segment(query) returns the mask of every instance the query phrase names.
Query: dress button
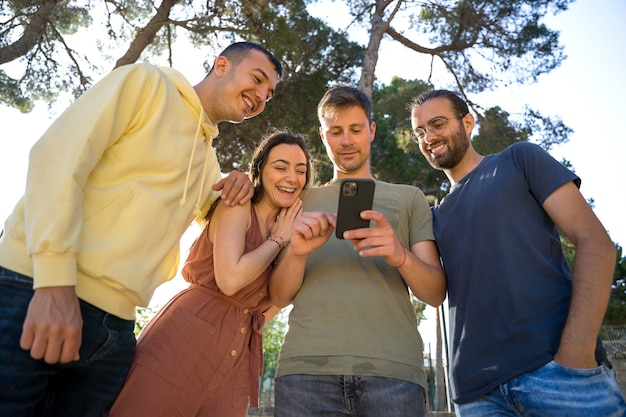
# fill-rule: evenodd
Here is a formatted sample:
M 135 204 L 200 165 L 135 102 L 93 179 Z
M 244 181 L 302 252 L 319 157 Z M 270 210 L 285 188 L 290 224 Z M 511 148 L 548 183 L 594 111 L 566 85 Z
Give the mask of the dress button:
M 246 329 L 245 327 L 241 327 L 240 330 L 241 334 L 245 334 L 246 333 Z
M 259 293 L 259 297 L 261 298 L 265 296 L 265 291 L 264 293 L 263 291 Z
M 235 357 L 237 355 L 237 351 L 233 349 L 230 353 L 232 357 Z
M 248 310 L 247 308 L 243 310 L 244 315 L 245 314 L 248 314 L 249 310 L 249 308 Z

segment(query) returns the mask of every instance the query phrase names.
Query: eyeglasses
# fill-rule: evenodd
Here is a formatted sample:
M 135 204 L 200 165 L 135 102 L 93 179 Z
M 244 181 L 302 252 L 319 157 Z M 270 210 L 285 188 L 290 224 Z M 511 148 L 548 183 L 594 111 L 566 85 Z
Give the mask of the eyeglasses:
M 441 135 L 445 130 L 449 120 L 459 120 L 466 116 L 464 114 L 463 116 L 450 118 L 446 117 L 436 117 L 429 121 L 426 127 L 427 130 L 435 135 Z M 417 127 L 413 131 L 412 139 L 418 144 L 422 142 L 425 138 L 427 133 L 425 129 Z

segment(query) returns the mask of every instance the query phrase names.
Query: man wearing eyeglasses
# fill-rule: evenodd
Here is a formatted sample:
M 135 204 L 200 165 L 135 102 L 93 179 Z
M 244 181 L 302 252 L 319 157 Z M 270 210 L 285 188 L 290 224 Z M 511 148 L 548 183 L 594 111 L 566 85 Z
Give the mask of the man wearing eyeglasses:
M 423 155 L 433 167 L 444 171 L 451 184 L 451 191 L 433 211 L 433 228 L 447 278 L 451 345 L 450 371 L 453 399 L 458 417 L 520 415 L 531 417 L 589 416 L 626 417 L 626 404 L 598 336 L 610 293 L 617 251 L 605 230 L 579 191 L 580 179 L 536 145 L 524 142 L 514 144 L 497 154 L 481 155 L 473 148 L 470 137 L 475 121 L 465 102 L 455 93 L 445 90 L 434 90 L 415 98 L 410 105 L 413 133 Z M 577 247 L 573 272 L 569 267 L 562 251 L 558 230 L 562 231 Z

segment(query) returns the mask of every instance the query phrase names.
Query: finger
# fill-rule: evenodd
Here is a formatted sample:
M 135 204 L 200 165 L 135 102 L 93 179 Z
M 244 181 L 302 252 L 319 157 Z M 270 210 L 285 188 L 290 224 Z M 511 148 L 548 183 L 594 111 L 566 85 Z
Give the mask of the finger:
M 249 180 L 243 177 L 239 177 L 232 185 L 228 191 L 226 191 L 226 185 L 222 193 L 222 197 L 227 205 L 243 204 L 251 199 L 254 190 Z
M 220 191 L 223 189 L 227 179 L 228 178 L 224 178 L 217 182 L 218 183 L 213 184 L 212 189 L 216 191 Z
M 239 200 L 238 204 L 242 205 L 246 203 L 252 199 L 254 192 L 254 188 L 250 182 L 248 181 L 245 188 L 246 192 L 241 191 L 240 194 L 244 193 L 243 194 L 243 197 Z
M 242 183 L 238 182 L 238 178 L 234 177 L 229 176 L 219 181 L 223 183 L 222 191 L 220 196 L 227 205 L 232 205 L 232 201 L 234 201 L 234 199 L 242 189 Z
M 78 329 L 67 333 L 62 344 L 60 355 L 59 362 L 64 363 L 68 363 L 72 361 L 80 360 L 79 351 L 82 339 L 82 333 L 80 329 Z
M 294 204 L 287 209 L 285 210 L 285 214 L 291 218 L 292 219 L 294 219 L 301 213 L 302 209 L 302 201 L 298 199 Z M 282 210 L 281 209 L 281 214 L 283 214 Z
M 57 338 L 53 340 L 48 340 L 48 343 L 46 344 L 45 351 L 43 358 L 46 363 L 52 364 L 59 363 L 61 358 L 61 349 L 62 345 L 61 341 Z M 32 350 L 31 355 L 32 357 Z
M 34 332 L 33 327 L 25 322 L 23 328 L 20 340 L 20 347 L 25 350 L 30 351 L 32 347 L 34 339 Z
M 31 346 L 30 350 L 30 356 L 34 359 L 38 360 L 43 359 L 46 355 L 47 350 L 47 346 L 45 338 L 39 337 L 35 337 Z M 47 362 L 50 363 L 55 363 L 53 362 Z
M 293 231 L 300 235 L 305 239 L 310 239 L 314 236 L 313 231 L 311 224 L 312 220 L 306 217 L 304 218 L 299 218 L 300 220 L 295 223 L 294 222 Z
M 365 210 L 360 213 L 361 218 L 371 220 L 375 222 L 375 227 L 389 227 L 390 224 L 382 213 L 372 210 Z

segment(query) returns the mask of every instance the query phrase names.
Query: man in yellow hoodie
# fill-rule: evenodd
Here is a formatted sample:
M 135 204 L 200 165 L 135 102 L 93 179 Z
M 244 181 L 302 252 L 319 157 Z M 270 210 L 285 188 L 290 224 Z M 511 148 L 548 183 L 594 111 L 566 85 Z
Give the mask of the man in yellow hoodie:
M 201 219 L 220 189 L 227 204 L 245 203 L 252 195 L 252 188 L 245 174 L 234 172 L 223 181 L 212 141 L 218 134 L 218 122 L 238 123 L 261 113 L 274 92 L 282 72 L 281 63 L 266 49 L 249 41 L 231 44 L 216 59 L 207 77 L 193 87 L 177 70 L 140 63 L 117 68 L 81 96 L 49 128 L 31 150 L 25 194 L 6 221 L 0 239 L 0 415 L 4 417 L 44 415 L 69 417 L 100 416 L 110 406 L 122 385 L 135 347 L 134 324 L 136 306 L 146 306 L 157 286 L 176 275 L 179 257 L 179 239 L 194 219 Z

